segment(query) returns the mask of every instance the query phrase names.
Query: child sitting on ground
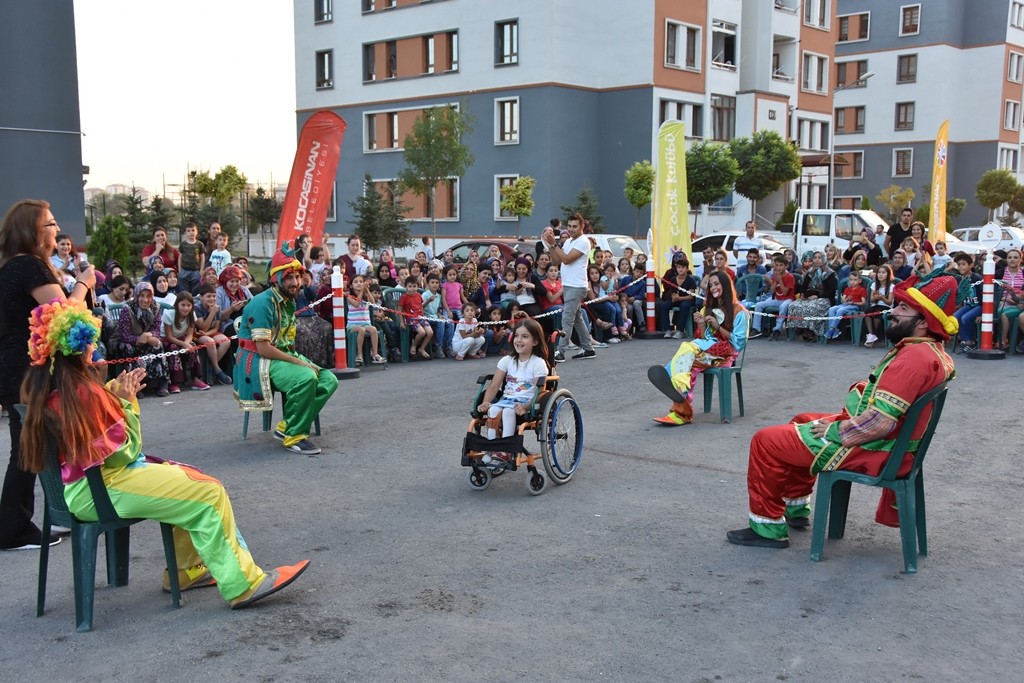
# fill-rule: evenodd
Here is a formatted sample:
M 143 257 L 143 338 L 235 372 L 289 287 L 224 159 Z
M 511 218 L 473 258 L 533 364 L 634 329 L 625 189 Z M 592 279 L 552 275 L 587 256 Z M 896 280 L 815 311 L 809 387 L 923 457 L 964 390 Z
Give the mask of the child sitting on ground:
M 196 317 L 193 296 L 187 292 L 183 292 L 177 296 L 173 308 L 165 310 L 162 316 L 163 334 L 163 346 L 165 352 L 183 349 L 189 352 L 176 354 L 169 357 L 170 384 L 169 391 L 172 394 L 180 393 L 180 385 L 190 380 L 190 385 L 193 390 L 205 391 L 211 388 L 201 379 L 201 365 L 197 353 L 192 351 Z
M 231 345 L 230 339 L 221 332 L 220 308 L 217 304 L 217 294 L 216 289 L 213 285 L 204 284 L 199 287 L 199 301 L 196 307 L 196 313 L 194 337 L 200 345 L 205 345 L 206 351 L 217 382 L 223 385 L 233 385 L 232 376 L 222 370 L 220 366 Z
M 512 350 L 498 361 L 497 368 L 478 408 L 479 412 L 487 414 L 487 439 L 496 439 L 498 425 L 501 424 L 501 437 L 509 437 L 515 433 L 517 416 L 525 415 L 530 402 L 534 399 L 537 387 L 543 384 L 548 373 L 547 350 L 542 327 L 537 321 L 528 319 L 515 323 L 512 335 Z M 494 452 L 483 456 L 482 463 L 496 469 L 506 466 L 516 454 L 505 452 Z M 499 400 L 493 401 L 501 388 L 503 392 Z
M 410 348 L 410 356 L 418 355 L 425 360 L 431 360 L 431 355 L 428 349 L 433 339 L 433 329 L 424 317 L 423 298 L 418 289 L 418 275 L 410 275 L 404 281 L 406 292 L 399 298 L 399 307 L 402 313 L 400 327 L 408 327 L 412 338 Z
M 839 326 L 843 316 L 863 312 L 863 308 L 866 297 L 866 292 L 859 274 L 855 273 L 851 278 L 847 287 L 843 290 L 840 304 L 829 308 L 828 315 L 828 328 L 825 333 L 825 339 L 830 340 L 838 338 L 840 334 Z
M 378 353 L 379 339 L 377 329 L 372 325 L 369 309 L 370 304 L 375 303 L 375 299 L 367 286 L 363 275 L 356 275 L 351 281 L 347 295 L 348 310 L 346 318 L 346 330 L 355 330 L 357 334 L 355 345 L 356 351 L 355 360 L 356 366 L 361 366 L 363 362 L 362 355 L 365 337 L 369 333 L 371 344 L 371 363 L 376 364 L 382 364 L 387 361 Z
M 467 356 L 471 358 L 483 358 L 486 354 L 482 351 L 485 341 L 483 328 L 478 323 L 476 316 L 477 312 L 475 304 L 467 302 L 462 309 L 463 316 L 456 326 L 453 347 L 456 354 L 456 360 L 461 361 Z

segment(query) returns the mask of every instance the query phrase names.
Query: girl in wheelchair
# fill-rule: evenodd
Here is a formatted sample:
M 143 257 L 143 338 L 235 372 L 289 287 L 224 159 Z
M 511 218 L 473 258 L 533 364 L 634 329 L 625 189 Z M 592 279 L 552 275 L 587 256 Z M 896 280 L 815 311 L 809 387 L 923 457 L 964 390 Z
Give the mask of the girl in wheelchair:
M 488 439 L 495 439 L 500 424 L 502 437 L 512 436 L 516 430 L 516 418 L 525 414 L 539 384 L 543 385 L 549 369 L 545 359 L 548 355 L 542 327 L 536 320 L 527 319 L 514 323 L 510 353 L 501 358 L 492 380 L 484 394 L 482 403 L 478 407 L 479 412 L 487 414 L 486 433 Z M 496 469 L 506 466 L 516 454 L 505 452 L 493 452 L 482 457 L 483 464 Z M 500 389 L 502 393 L 500 399 L 494 400 Z

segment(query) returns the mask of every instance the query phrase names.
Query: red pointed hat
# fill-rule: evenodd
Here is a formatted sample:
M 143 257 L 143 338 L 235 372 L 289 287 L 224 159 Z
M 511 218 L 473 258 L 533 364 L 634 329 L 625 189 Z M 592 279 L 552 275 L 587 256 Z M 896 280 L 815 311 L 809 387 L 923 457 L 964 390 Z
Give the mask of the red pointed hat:
M 289 270 L 295 270 L 299 272 L 304 270 L 302 264 L 291 254 L 286 253 L 283 249 L 279 249 L 272 257 L 269 274 L 272 280 L 278 273 Z
M 897 301 L 904 303 L 922 314 L 930 331 L 945 341 L 959 330 L 959 323 L 953 315 L 957 307 L 956 298 L 958 283 L 956 279 L 950 276 L 940 276 L 921 281 L 915 274 L 894 288 L 894 296 Z

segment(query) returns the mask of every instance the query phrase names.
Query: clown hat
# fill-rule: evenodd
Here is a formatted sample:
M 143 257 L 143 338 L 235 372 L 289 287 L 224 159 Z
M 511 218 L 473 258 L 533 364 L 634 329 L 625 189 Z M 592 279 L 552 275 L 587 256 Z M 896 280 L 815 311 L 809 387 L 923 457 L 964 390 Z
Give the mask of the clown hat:
M 270 266 L 269 275 L 272 278 L 279 273 L 290 270 L 294 270 L 300 273 L 304 270 L 302 264 L 294 257 L 293 253 L 286 253 L 283 248 L 277 251 L 272 258 Z
M 902 302 L 921 313 L 927 324 L 929 331 L 946 341 L 959 330 L 959 323 L 953 315 L 957 307 L 956 298 L 958 283 L 956 279 L 950 276 L 940 276 L 925 280 L 919 280 L 915 274 L 895 287 L 894 296 L 897 301 Z

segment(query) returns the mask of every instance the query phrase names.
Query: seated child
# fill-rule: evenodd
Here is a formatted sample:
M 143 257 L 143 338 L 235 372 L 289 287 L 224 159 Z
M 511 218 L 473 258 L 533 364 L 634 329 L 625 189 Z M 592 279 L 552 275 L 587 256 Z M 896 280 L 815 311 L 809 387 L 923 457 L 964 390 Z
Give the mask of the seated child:
M 463 307 L 463 316 L 456 325 L 453 343 L 453 348 L 456 354 L 455 359 L 461 362 L 467 356 L 474 358 L 482 358 L 486 355 L 482 350 L 485 343 L 484 329 L 479 325 L 475 316 L 477 312 L 475 304 L 468 302 Z
M 510 335 L 509 325 L 504 320 L 505 311 L 498 305 L 494 305 L 487 309 L 485 316 L 487 320 L 493 323 L 486 328 L 489 335 L 485 334 L 487 338 L 485 349 L 488 354 L 503 354 L 507 352 Z
M 199 300 L 195 307 L 196 313 L 194 337 L 199 344 L 205 346 L 211 366 L 215 373 L 214 377 L 217 382 L 223 385 L 233 385 L 233 378 L 221 369 L 220 365 L 222 360 L 230 349 L 231 343 L 227 336 L 221 332 L 220 308 L 217 304 L 217 294 L 215 286 L 204 284 L 199 287 Z
M 483 401 L 478 407 L 479 412 L 487 414 L 487 439 L 496 439 L 498 425 L 501 424 L 501 437 L 509 437 L 515 433 L 517 416 L 525 415 L 539 385 L 543 384 L 548 373 L 547 350 L 542 327 L 536 320 L 527 319 L 515 323 L 512 335 L 512 350 L 500 359 L 493 377 L 483 397 Z M 496 452 L 483 456 L 482 462 L 496 469 L 506 466 L 516 454 L 504 452 Z M 494 400 L 500 389 L 502 393 L 500 400 Z
M 400 358 L 398 328 L 388 311 L 381 306 L 371 306 L 373 325 L 378 329 L 378 333 L 384 336 L 382 355 L 389 355 L 392 360 L 397 362 Z M 383 301 L 383 292 L 380 286 L 376 284 L 370 284 L 370 291 L 376 301 Z
M 191 293 L 183 292 L 177 296 L 173 308 L 165 310 L 162 316 L 163 334 L 163 346 L 165 351 L 174 351 L 179 349 L 192 350 L 196 316 L 194 310 L 194 301 Z M 171 385 L 168 390 L 172 394 L 180 393 L 180 385 L 191 379 L 190 385 L 193 390 L 206 390 L 210 388 L 201 378 L 201 364 L 195 351 L 168 356 Z
M 863 312 L 863 308 L 867 294 L 859 275 L 855 275 L 849 282 L 848 286 L 843 290 L 840 304 L 829 308 L 828 315 L 828 328 L 825 333 L 825 338 L 829 340 L 838 338 L 840 334 L 839 325 L 843 317 L 851 314 Z
M 365 336 L 369 333 L 371 344 L 371 363 L 376 364 L 382 364 L 387 361 L 378 353 L 379 338 L 377 330 L 371 322 L 369 307 L 375 300 L 362 275 L 357 275 L 351 279 L 347 295 L 348 313 L 346 319 L 346 330 L 353 330 L 357 331 L 355 360 L 357 367 L 363 364 L 362 354 Z
M 402 313 L 400 324 L 403 328 L 408 326 L 411 332 L 410 356 L 418 355 L 425 360 L 431 359 L 431 355 L 428 349 L 433 339 L 433 329 L 424 317 L 423 298 L 418 289 L 418 275 L 409 275 L 404 281 L 406 292 L 399 298 L 399 308 Z
M 451 349 L 451 345 L 454 335 L 454 322 L 441 315 L 441 305 L 443 294 L 440 290 L 440 276 L 435 273 L 429 273 L 427 277 L 426 291 L 422 292 L 424 314 L 432 328 L 436 347 L 433 354 L 434 358 L 454 357 L 455 353 Z

